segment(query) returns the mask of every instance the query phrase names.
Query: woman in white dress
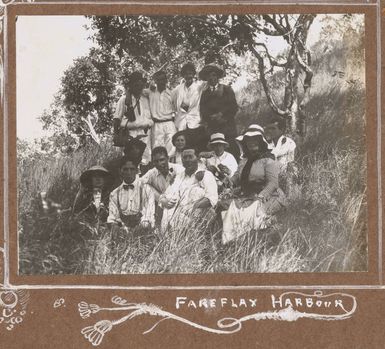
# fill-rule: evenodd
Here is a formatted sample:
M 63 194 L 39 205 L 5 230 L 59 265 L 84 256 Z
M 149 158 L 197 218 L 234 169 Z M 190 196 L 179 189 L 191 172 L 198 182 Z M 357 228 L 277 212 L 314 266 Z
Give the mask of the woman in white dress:
M 243 158 L 240 162 L 237 170 L 231 180 L 234 187 L 233 196 L 231 200 L 226 200 L 221 202 L 221 207 L 227 209 L 221 212 L 223 224 L 222 244 L 225 244 L 252 230 L 257 230 L 265 227 L 266 217 L 275 213 L 282 207 L 286 205 L 286 199 L 284 194 L 278 185 L 278 177 L 280 168 L 278 163 L 269 149 L 269 145 L 264 135 L 263 128 L 258 125 L 251 125 L 247 130 L 244 135 L 237 138 L 241 143 L 244 154 Z

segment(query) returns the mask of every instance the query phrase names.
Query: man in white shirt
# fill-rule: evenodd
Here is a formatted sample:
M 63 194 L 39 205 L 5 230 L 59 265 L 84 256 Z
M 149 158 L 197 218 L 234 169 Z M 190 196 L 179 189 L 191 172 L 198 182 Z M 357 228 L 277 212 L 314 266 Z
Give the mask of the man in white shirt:
M 145 228 L 149 228 L 154 226 L 155 218 L 155 201 L 152 191 L 146 189 L 146 188 L 141 182 L 137 175 L 138 171 L 138 165 L 133 159 L 127 158 L 123 158 L 120 168 L 120 173 L 123 183 L 110 194 L 109 209 L 109 215 L 107 219 L 107 223 L 110 223 L 112 227 L 122 226 L 126 229 L 138 226 Z
M 153 76 L 157 88 L 153 91 L 149 89 L 149 100 L 151 113 L 154 124 L 152 128 L 152 148 L 159 146 L 162 146 L 166 148 L 168 153 L 172 152 L 174 148 L 172 141 L 172 137 L 176 132 L 176 128 L 174 123 L 175 117 L 175 112 L 174 105 L 172 101 L 171 91 L 167 87 L 167 77 L 165 71 L 158 71 Z
M 218 201 L 218 190 L 216 181 L 214 175 L 209 171 L 198 168 L 198 157 L 196 149 L 185 149 L 182 154 L 182 159 L 184 170 L 175 176 L 175 180 L 159 198 L 159 204 L 164 210 L 162 220 L 162 230 L 164 230 L 174 223 L 173 220 L 179 218 L 178 216 L 190 217 L 194 217 L 194 213 L 200 209 L 207 210 L 214 207 Z
M 204 128 L 201 124 L 200 105 L 201 94 L 207 84 L 205 81 L 195 81 L 196 70 L 194 64 L 190 62 L 184 64 L 181 70 L 181 76 L 184 78 L 181 84 L 174 88 L 172 92 L 172 98 L 176 112 L 175 125 L 178 131 L 186 130 L 186 135 L 190 143 L 194 145 L 199 151 L 203 151 L 208 141 L 206 133 Z
M 149 129 L 152 127 L 153 123 L 150 110 L 149 101 L 147 97 L 143 95 L 143 91 L 145 83 L 145 80 L 140 72 L 134 72 L 128 76 L 125 82 L 126 93 L 121 97 L 117 103 L 113 121 L 114 133 L 118 132 L 119 128 L 125 128 L 129 130 L 129 136 L 134 137 L 142 137 L 141 140 L 146 144 L 146 148 L 143 154 L 142 164 L 148 164 L 151 158 L 151 146 L 150 138 L 148 134 Z
M 284 134 L 286 127 L 286 121 L 281 118 L 274 118 L 271 123 L 265 126 L 265 132 L 267 137 L 271 142 L 272 147 L 273 145 L 272 153 L 281 166 L 281 172 L 285 172 L 287 169 L 289 163 L 294 162 L 296 145 L 294 141 L 290 138 Z
M 184 171 L 184 167 L 178 164 L 170 163 L 167 151 L 165 147 L 155 147 L 152 151 L 152 161 L 154 168 L 150 169 L 141 179 L 142 183 L 149 186 L 154 193 L 155 200 L 158 202 L 160 197 L 166 190 L 174 180 L 177 175 Z

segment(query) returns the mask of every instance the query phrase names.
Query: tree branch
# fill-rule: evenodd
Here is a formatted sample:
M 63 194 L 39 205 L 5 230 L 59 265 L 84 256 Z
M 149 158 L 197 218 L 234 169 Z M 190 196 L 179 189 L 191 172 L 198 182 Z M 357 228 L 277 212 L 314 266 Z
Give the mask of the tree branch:
M 256 42 L 258 43 L 254 43 L 254 45 L 261 46 L 265 49 L 266 54 L 269 60 L 271 66 L 285 67 L 287 63 L 288 62 L 283 62 L 279 63 L 269 52 L 267 47 L 264 43 L 260 43 Z
M 256 57 L 258 61 L 258 66 L 259 70 L 260 80 L 264 89 L 268 102 L 272 109 L 278 114 L 282 116 L 286 116 L 287 115 L 287 111 L 281 110 L 277 105 L 273 98 L 270 88 L 268 85 L 265 74 L 265 67 L 263 58 L 253 46 L 251 43 L 248 44 L 250 51 L 252 51 Z

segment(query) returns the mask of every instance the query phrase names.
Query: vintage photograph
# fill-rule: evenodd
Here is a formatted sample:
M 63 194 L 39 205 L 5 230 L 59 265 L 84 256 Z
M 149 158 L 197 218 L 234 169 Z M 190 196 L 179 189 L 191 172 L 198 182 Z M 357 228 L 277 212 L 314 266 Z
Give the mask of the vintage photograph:
M 18 257 L 20 275 L 84 274 L 255 273 L 344 272 L 368 270 L 366 109 L 365 62 L 365 16 L 361 14 L 273 14 L 256 14 L 81 16 L 17 16 L 16 27 Z

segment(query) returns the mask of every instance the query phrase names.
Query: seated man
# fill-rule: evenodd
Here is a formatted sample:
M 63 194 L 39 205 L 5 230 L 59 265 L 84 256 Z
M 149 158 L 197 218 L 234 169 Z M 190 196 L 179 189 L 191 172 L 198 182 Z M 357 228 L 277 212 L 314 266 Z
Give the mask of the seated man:
M 154 167 L 145 174 L 141 179 L 142 183 L 148 185 L 151 189 L 153 191 L 156 202 L 158 202 L 160 195 L 164 193 L 169 186 L 175 179 L 176 175 L 184 171 L 183 166 L 176 164 L 170 163 L 167 151 L 165 147 L 160 146 L 152 149 L 152 162 Z
M 184 171 L 177 174 L 174 181 L 159 198 L 159 204 L 164 210 L 162 220 L 162 230 L 166 230 L 180 214 L 191 218 L 198 209 L 208 209 L 213 207 L 217 204 L 218 198 L 218 187 L 214 175 L 209 171 L 198 168 L 198 156 L 196 150 L 190 148 L 184 150 L 182 154 L 182 160 Z
M 286 121 L 282 118 L 277 118 L 272 119 L 272 122 L 265 126 L 265 131 L 267 138 L 271 141 L 272 149 L 272 153 L 280 164 L 281 170 L 282 172 L 286 171 L 288 164 L 294 161 L 296 145 L 294 141 L 289 137 L 284 135 L 286 127 Z
M 122 184 L 118 187 L 110 194 L 109 213 L 107 223 L 111 223 L 112 227 L 121 226 L 127 228 L 125 229 L 140 226 L 147 229 L 154 225 L 155 215 L 155 203 L 153 193 L 145 188 L 137 176 L 138 170 L 138 164 L 135 160 L 128 158 L 123 158 L 120 167 L 120 173 L 122 180 Z
M 232 154 L 224 150 L 229 147 L 229 143 L 225 140 L 225 136 L 221 133 L 215 133 L 210 136 L 210 141 L 208 147 L 213 152 L 205 153 L 201 153 L 205 155 L 201 160 L 208 170 L 213 173 L 216 178 L 218 186 L 222 188 L 223 181 L 227 176 L 232 177 L 236 171 L 238 167 L 237 162 Z

